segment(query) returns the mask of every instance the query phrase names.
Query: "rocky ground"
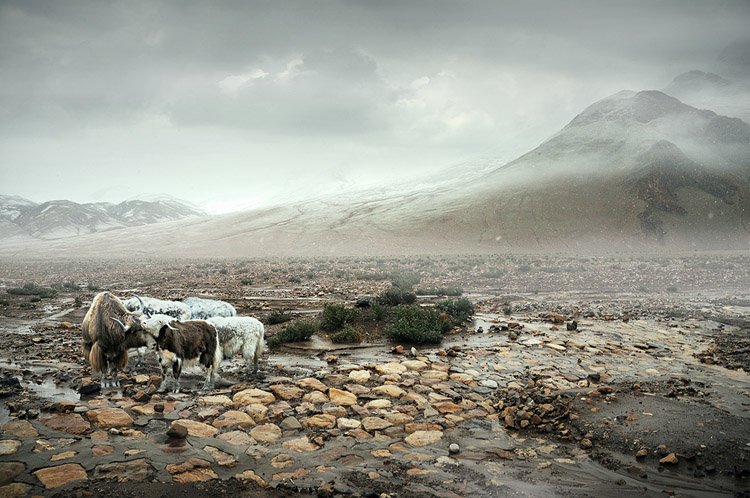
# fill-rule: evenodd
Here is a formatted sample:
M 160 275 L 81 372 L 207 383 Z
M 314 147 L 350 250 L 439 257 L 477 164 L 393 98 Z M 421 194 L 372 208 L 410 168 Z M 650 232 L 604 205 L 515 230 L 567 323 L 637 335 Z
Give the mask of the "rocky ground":
M 750 329 L 750 257 L 744 254 L 582 258 L 543 256 L 363 259 L 40 262 L 9 261 L 0 266 L 0 283 L 6 291 L 30 283 L 57 288 L 55 296 L 46 298 L 0 292 L 0 496 L 201 496 L 225 493 L 241 496 L 613 496 L 750 496 L 750 397 L 748 333 Z M 321 331 L 309 341 L 265 352 L 258 377 L 246 378 L 240 357 L 224 362 L 219 388 L 201 394 L 202 373 L 186 372 L 180 394 L 158 394 L 158 367 L 151 356 L 143 368 L 122 374 L 123 389 L 101 392 L 80 354 L 80 323 L 92 297 L 100 290 L 173 299 L 202 295 L 228 300 L 243 314 L 266 320 L 272 311 L 284 310 L 298 318 L 314 318 L 326 302 L 350 304 L 386 289 L 394 277 L 417 276 L 420 288 L 460 286 L 478 310 L 474 320 L 446 335 L 441 345 L 397 348 L 372 326 L 361 345 L 333 345 Z M 266 325 L 267 338 L 285 325 Z M 430 306 L 437 298 L 425 295 L 419 303 Z

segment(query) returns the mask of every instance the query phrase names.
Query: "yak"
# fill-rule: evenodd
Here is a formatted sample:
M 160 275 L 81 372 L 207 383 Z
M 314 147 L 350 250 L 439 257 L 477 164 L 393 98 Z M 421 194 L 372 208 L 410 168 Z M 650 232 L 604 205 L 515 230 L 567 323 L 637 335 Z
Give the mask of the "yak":
M 147 345 L 147 338 L 146 333 L 141 326 L 141 313 L 128 311 L 120 300 L 113 294 L 105 291 L 96 295 L 92 301 L 91 305 L 82 322 L 82 347 L 84 356 L 89 362 L 93 371 L 101 374 L 101 388 L 119 387 L 118 371 L 123 369 L 127 366 L 128 358 L 128 349 L 141 347 Z

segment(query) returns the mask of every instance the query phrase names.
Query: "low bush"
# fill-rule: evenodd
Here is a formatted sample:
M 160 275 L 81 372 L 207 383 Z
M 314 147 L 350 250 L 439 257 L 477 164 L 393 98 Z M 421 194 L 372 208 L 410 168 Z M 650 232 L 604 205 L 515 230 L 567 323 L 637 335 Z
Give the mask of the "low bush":
M 404 304 L 412 304 L 416 302 L 416 294 L 410 290 L 408 290 L 398 287 L 391 287 L 378 295 L 376 299 L 378 303 L 387 306 L 396 306 Z
M 266 322 L 270 325 L 288 322 L 291 321 L 292 317 L 290 313 L 282 310 L 275 310 L 270 313 Z
M 352 327 L 348 326 L 341 330 L 330 335 L 331 342 L 338 344 L 343 343 L 358 343 L 362 341 L 362 333 Z
M 410 291 L 414 288 L 413 287 L 421 281 L 421 276 L 417 273 L 401 273 L 399 274 L 394 274 L 391 279 L 391 283 L 393 287 Z
M 352 308 L 348 308 L 344 305 L 332 303 L 327 303 L 324 307 L 321 317 L 321 327 L 322 329 L 330 332 L 341 328 L 345 325 L 353 322 L 359 317 L 359 310 Z
M 297 321 L 287 326 L 286 329 L 280 331 L 275 335 L 268 339 L 269 346 L 276 347 L 284 343 L 304 341 L 309 339 L 317 330 L 318 326 L 316 323 L 308 321 Z
M 11 288 L 7 289 L 7 293 L 11 294 L 20 295 L 35 295 L 41 298 L 51 298 L 56 296 L 56 291 L 52 288 L 36 286 L 35 284 L 31 283 L 26 283 L 23 287 L 17 288 Z
M 445 328 L 440 319 L 440 312 L 434 309 L 423 309 L 417 306 L 401 306 L 394 309 L 394 320 L 388 327 L 386 331 L 389 338 L 395 341 L 417 344 L 435 344 L 440 342 Z
M 473 305 L 467 298 L 461 298 L 457 299 L 451 299 L 439 302 L 436 304 L 436 308 L 442 312 L 446 313 L 451 318 L 451 326 L 459 325 L 467 321 L 475 312 Z

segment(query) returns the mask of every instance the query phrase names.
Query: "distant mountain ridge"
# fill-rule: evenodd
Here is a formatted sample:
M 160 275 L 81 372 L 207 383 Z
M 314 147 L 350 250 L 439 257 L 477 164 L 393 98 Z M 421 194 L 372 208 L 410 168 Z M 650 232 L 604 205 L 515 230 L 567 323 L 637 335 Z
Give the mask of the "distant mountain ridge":
M 102 202 L 81 204 L 66 200 L 55 200 L 39 203 L 17 196 L 0 195 L 0 238 L 24 236 L 45 240 L 70 237 L 129 227 L 153 224 L 184 219 L 189 217 L 206 215 L 198 208 L 178 199 L 162 199 L 155 201 L 127 200 L 118 204 Z

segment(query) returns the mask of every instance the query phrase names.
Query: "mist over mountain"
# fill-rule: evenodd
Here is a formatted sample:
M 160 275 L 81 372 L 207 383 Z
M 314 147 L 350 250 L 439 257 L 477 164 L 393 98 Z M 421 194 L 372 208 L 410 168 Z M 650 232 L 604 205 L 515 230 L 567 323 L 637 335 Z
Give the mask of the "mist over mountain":
M 739 119 L 692 107 L 660 91 L 623 91 L 590 105 L 555 135 L 530 152 L 506 164 L 492 160 L 474 162 L 417 186 L 381 187 L 337 194 L 265 209 L 122 228 L 115 239 L 101 230 L 137 223 L 142 224 L 179 216 L 170 211 L 157 215 L 143 209 L 148 203 L 74 205 L 60 201 L 31 206 L 16 198 L 7 200 L 4 213 L 23 213 L 11 221 L 31 234 L 55 233 L 55 225 L 89 234 L 25 246 L 6 243 L 0 250 L 7 255 L 57 251 L 104 256 L 272 256 L 443 253 L 514 251 L 630 251 L 713 249 L 746 249 L 750 243 L 750 125 Z M 47 221 L 65 219 L 65 223 Z
M 102 202 L 81 204 L 66 200 L 52 200 L 40 204 L 17 196 L 0 195 L 0 234 L 3 238 L 24 236 L 39 239 L 57 239 L 129 227 L 160 223 L 196 216 L 203 216 L 203 212 L 188 203 L 174 199 L 162 199 L 153 201 L 131 200 L 115 204 Z

